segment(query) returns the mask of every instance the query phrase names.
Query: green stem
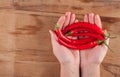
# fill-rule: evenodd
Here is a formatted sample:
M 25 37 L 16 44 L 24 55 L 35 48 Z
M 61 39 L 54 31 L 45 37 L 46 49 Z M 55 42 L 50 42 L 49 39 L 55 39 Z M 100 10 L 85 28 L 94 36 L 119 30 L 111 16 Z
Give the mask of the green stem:
M 68 32 L 64 35 L 67 36 L 71 34 L 71 32 Z
M 97 41 L 98 45 L 100 45 L 104 43 L 104 40 L 99 40 Z
M 59 29 L 59 26 L 56 24 L 55 23 L 54 29 L 57 30 Z
M 113 52 L 113 51 L 106 42 L 107 41 L 102 42 L 105 43 L 103 44 L 107 46 L 109 50 Z
M 110 37 L 110 33 L 105 32 L 104 35 L 106 37 Z
M 97 43 L 98 41 L 98 45 L 104 44 L 104 45 L 108 47 L 109 50 L 113 52 L 113 51 L 108 45 L 106 42 L 106 40 L 98 40 Z

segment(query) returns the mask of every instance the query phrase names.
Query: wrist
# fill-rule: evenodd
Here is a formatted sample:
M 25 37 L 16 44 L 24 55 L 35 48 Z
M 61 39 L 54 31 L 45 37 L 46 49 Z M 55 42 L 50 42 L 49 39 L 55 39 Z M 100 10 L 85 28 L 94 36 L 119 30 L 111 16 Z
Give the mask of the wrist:
M 98 68 L 99 70 L 100 66 L 100 65 L 93 64 L 90 64 L 86 65 L 80 68 L 84 69 L 95 70 L 91 68 Z
M 96 67 L 100 67 L 100 63 L 84 63 L 86 64 L 81 64 L 81 68 L 85 68 Z
M 60 64 L 61 68 L 62 69 L 69 70 L 73 71 L 71 70 L 75 71 L 78 71 L 79 69 L 79 64 L 73 64 L 75 63 L 71 64 Z
M 71 67 L 75 66 L 73 67 L 79 67 L 79 63 L 60 63 L 61 66 L 69 67 L 73 66 Z
M 61 68 L 68 69 L 72 69 L 76 70 L 79 69 L 79 65 L 77 64 L 60 64 Z
M 93 64 L 89 64 L 89 65 L 84 66 L 86 67 L 81 67 L 82 75 L 82 77 L 100 77 L 100 65 Z
M 60 64 L 61 68 L 61 77 L 79 77 L 79 66 L 76 64 Z

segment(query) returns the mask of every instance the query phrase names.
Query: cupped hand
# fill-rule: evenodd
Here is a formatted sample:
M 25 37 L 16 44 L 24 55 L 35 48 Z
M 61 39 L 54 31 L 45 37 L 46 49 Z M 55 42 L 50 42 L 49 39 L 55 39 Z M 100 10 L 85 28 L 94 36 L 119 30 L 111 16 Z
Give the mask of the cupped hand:
M 79 50 L 74 50 L 67 48 L 64 46 L 58 43 L 57 40 L 56 34 L 52 31 L 50 29 L 49 33 L 50 31 L 52 45 L 53 49 L 53 52 L 56 57 L 60 63 L 61 64 L 79 64 L 79 63 L 80 59 L 79 61 L 80 57 L 79 54 Z M 70 12 L 66 12 L 66 14 L 65 15 L 60 17 L 57 23 L 57 25 L 61 28 L 59 29 L 63 29 L 67 26 L 75 22 L 77 22 L 79 21 L 75 19 L 75 14 L 73 14 Z
M 108 48 L 106 45 L 102 44 L 103 45 L 98 45 L 95 47 L 90 49 L 82 50 L 80 51 L 81 59 L 81 67 L 83 67 L 87 65 L 92 64 L 98 65 L 101 64 L 101 63 L 103 60 L 107 52 Z M 92 13 L 85 15 L 84 18 L 84 22 L 88 22 L 94 24 L 95 24 L 99 27 L 102 28 L 101 20 L 99 15 L 96 15 Z M 107 44 L 109 43 L 109 39 L 106 40 Z

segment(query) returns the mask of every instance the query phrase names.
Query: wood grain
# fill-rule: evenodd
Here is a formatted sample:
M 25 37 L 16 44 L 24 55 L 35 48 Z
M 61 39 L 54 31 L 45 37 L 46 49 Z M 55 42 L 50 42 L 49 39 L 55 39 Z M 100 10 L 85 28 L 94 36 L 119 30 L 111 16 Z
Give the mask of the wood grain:
M 113 39 L 110 39 L 110 46 L 114 51 L 113 53 L 108 50 L 108 52 L 101 66 L 101 77 L 120 77 L 120 43 L 119 45 L 120 39 L 120 9 L 120 1 L 118 0 L 1 0 L 0 3 L 0 77 L 59 77 L 60 71 L 59 63 L 55 57 L 52 52 L 52 48 L 50 40 L 50 36 L 48 31 L 49 29 L 53 29 L 53 25 L 57 22 L 58 19 L 62 14 L 63 16 L 66 11 L 70 11 L 76 14 L 78 19 L 83 22 L 83 16 L 88 13 L 93 12 L 100 15 L 102 19 L 103 27 L 103 28 L 108 30 L 108 32 L 112 34 L 111 35 L 117 37 Z

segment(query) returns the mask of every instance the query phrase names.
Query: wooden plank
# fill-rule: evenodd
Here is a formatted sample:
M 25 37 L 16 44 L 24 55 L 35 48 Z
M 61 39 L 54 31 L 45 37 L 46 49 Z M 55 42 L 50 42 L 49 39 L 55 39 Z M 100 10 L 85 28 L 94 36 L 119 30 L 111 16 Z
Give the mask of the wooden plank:
M 52 48 L 50 40 L 50 36 L 48 31 L 49 29 L 53 29 L 53 25 L 57 22 L 58 18 L 62 15 L 67 11 L 72 11 L 72 12 L 77 14 L 77 18 L 81 21 L 83 21 L 83 15 L 90 12 L 94 12 L 100 14 L 102 18 L 103 28 L 107 29 L 111 34 L 112 36 L 116 36 L 118 38 L 111 39 L 110 42 L 110 48 L 115 51 L 113 53 L 109 51 L 108 52 L 102 64 L 101 69 L 101 76 L 104 77 L 118 77 L 120 76 L 119 71 L 120 73 L 120 50 L 119 46 L 120 38 L 120 25 L 119 27 L 120 22 L 120 18 L 119 14 L 120 14 L 119 8 L 120 10 L 119 0 L 109 0 L 105 1 L 101 0 L 65 0 L 14 0 L 2 0 L 4 1 L 0 1 L 0 30 L 0 76 L 3 77 L 59 77 L 60 70 L 58 62 L 54 55 L 53 56 Z
M 15 18 L 15 14 L 9 12 L 9 13 L 4 11 L 2 12 L 0 12 L 0 50 L 3 51 L 10 51 L 15 49 L 15 38 L 11 35 L 8 33 L 14 30 L 15 29 L 15 25 L 16 19 Z
M 9 34 L 10 31 L 14 30 L 15 26 L 14 27 L 15 19 L 15 15 L 14 14 L 9 12 L 9 13 L 4 11 L 2 12 L 0 12 L 0 22 L 1 20 L 0 25 L 0 76 L 5 77 L 13 77 L 14 75 L 14 65 L 15 57 L 14 59 L 15 55 L 15 50 L 14 52 L 15 46 L 15 42 L 14 37 Z
M 17 0 L 14 4 L 17 6 L 13 6 L 16 8 L 14 9 L 21 10 L 33 11 L 40 12 L 50 12 L 59 13 L 63 13 L 67 11 L 71 11 L 77 14 L 85 14 L 91 12 L 93 12 L 99 14 L 103 16 L 115 17 L 119 17 L 120 11 L 117 9 L 120 9 L 120 7 L 119 3 L 120 1 L 98 1 L 96 0 L 97 1 L 87 2 L 75 0 L 73 1 L 65 1 L 51 0 L 47 1 L 47 2 L 46 4 L 46 0 L 42 1 L 43 2 L 39 1 L 35 1 L 31 0 L 29 1 L 25 1 L 17 2 Z M 112 9 L 112 13 L 111 11 Z
M 113 63 L 114 64 L 110 63 L 103 63 L 103 67 L 101 68 L 104 68 L 104 71 L 110 72 L 106 74 L 106 76 L 104 74 L 105 72 L 101 72 L 104 73 L 102 74 L 103 76 L 101 77 L 107 77 L 105 76 L 115 77 L 119 77 L 120 75 L 119 71 L 120 73 L 120 65 L 115 64 Z
M 15 38 L 16 56 L 16 61 L 41 61 L 42 63 L 42 61 L 46 62 L 44 61 L 51 62 L 49 61 L 53 62 L 57 61 L 55 57 L 53 57 L 53 53 L 51 51 L 50 39 L 47 38 L 49 38 L 49 34 L 48 30 L 52 27 L 54 23 L 50 23 L 49 22 L 51 22 L 51 18 L 54 20 L 56 20 L 56 16 L 55 18 L 49 17 L 39 16 L 28 15 L 18 14 L 14 14 L 16 15 L 15 30 L 14 30 L 8 33 Z M 45 23 L 47 22 L 48 22 L 49 23 Z M 45 19 L 46 21 L 44 21 Z M 23 20 L 24 19 L 26 20 Z M 47 20 L 48 19 L 50 20 Z
M 16 45 L 18 46 L 15 46 L 19 49 L 23 48 L 24 49 L 32 48 L 37 49 L 44 49 L 49 50 L 50 45 L 47 46 L 49 47 L 45 47 L 44 44 L 48 44 L 49 41 L 50 43 L 50 39 L 45 38 L 48 37 L 49 33 L 48 32 L 49 28 L 53 25 L 48 26 L 48 25 L 49 24 L 44 22 L 49 22 L 50 20 L 47 21 L 48 20 L 44 19 L 44 17 L 40 17 L 40 20 L 39 18 L 35 16 L 27 15 L 17 14 L 19 15 L 15 15 L 17 16 L 16 23 L 15 22 L 16 27 L 15 31 L 8 32 L 12 35 L 14 36 L 18 36 L 16 38 L 17 43 Z M 46 36 L 41 36 L 44 34 Z M 46 41 L 46 43 L 43 42 Z M 27 43 L 24 42 L 29 42 Z M 45 21 L 43 20 L 47 20 Z M 26 20 L 23 20 L 24 19 Z M 19 22 L 20 21 L 22 22 Z M 17 33 L 18 32 L 20 33 Z
M 32 61 L 32 60 L 36 62 L 40 61 L 40 62 L 57 61 L 54 57 L 53 59 L 53 56 L 47 51 L 51 50 L 51 46 L 48 45 L 50 45 L 50 40 L 48 40 L 49 36 L 48 31 L 49 29 L 53 28 L 54 23 L 57 21 L 58 17 L 54 16 L 49 16 L 51 15 L 46 16 L 42 15 L 38 16 L 29 14 L 30 15 L 26 14 L 16 14 L 17 16 L 16 24 L 16 28 L 15 32 L 16 31 L 19 29 L 20 32 L 21 30 L 21 34 L 18 34 L 16 41 L 17 41 L 16 47 L 22 51 L 18 52 L 20 51 L 16 51 L 16 61 L 22 61 L 26 62 L 28 61 Z M 111 66 L 113 61 L 115 65 L 119 65 L 120 64 L 119 61 L 120 63 L 119 55 L 117 51 L 119 51 L 119 43 L 117 44 L 114 42 L 117 41 L 119 42 L 119 26 L 120 22 L 113 19 L 113 21 L 107 21 L 108 20 L 102 19 L 105 20 L 105 21 L 103 22 L 104 28 L 108 29 L 109 32 L 113 35 L 117 35 L 117 38 L 116 38 L 112 40 L 111 41 L 110 47 L 114 50 L 114 54 L 113 54 L 109 51 L 108 50 L 108 54 L 105 59 L 103 63 L 103 66 L 107 66 L 106 65 L 105 63 L 109 63 Z M 39 32 L 28 34 L 30 33 L 26 33 L 30 31 L 29 30 L 26 26 L 28 26 L 29 24 L 29 28 L 31 24 L 32 25 L 32 29 L 33 31 L 34 27 L 41 28 L 37 31 Z M 108 72 L 108 73 L 113 75 L 116 71 L 117 70 L 113 71 L 113 73 L 109 72 L 110 70 L 111 72 L 111 68 L 108 68 L 102 67 L 103 70 Z M 104 76 L 103 74 L 102 72 L 103 77 L 109 76 L 108 75 L 104 73 Z M 48 58 L 48 54 L 50 55 L 49 60 Z M 41 23 L 37 23 L 38 20 Z M 118 61 L 115 61 L 115 59 L 118 59 Z M 114 69 L 117 68 L 113 66 Z M 38 50 L 38 51 L 34 51 L 36 50 L 34 49 Z M 24 73 L 27 75 L 30 75 L 28 74 Z M 118 76 L 119 76 L 118 72 L 117 75 Z M 48 46 L 49 47 L 46 47 L 44 46 Z M 79 18 L 82 19 L 82 17 Z M 27 19 L 25 20 L 22 19 Z M 41 36 L 42 34 L 42 38 Z M 40 51 L 39 53 L 39 49 Z M 116 55 L 115 57 L 114 55 L 115 55 Z M 113 55 L 114 57 L 113 59 Z M 20 21 L 22 22 L 19 22 Z
M 42 50 L 28 49 L 24 49 L 22 50 L 16 50 L 16 54 L 15 59 L 17 61 L 29 61 L 33 62 L 31 61 L 38 62 L 56 62 L 57 61 L 55 57 L 53 56 L 53 52 L 52 54 L 50 50 L 46 51 L 47 50 Z
M 9 9 L 13 8 L 13 4 L 12 6 L 13 2 L 13 0 L 0 0 L 0 9 L 5 9 L 3 8 Z
M 0 76 L 3 77 L 13 77 L 14 75 L 14 65 L 15 57 L 14 59 L 15 55 L 14 51 L 9 52 L 11 51 L 0 51 Z
M 6 20 L 1 23 L 3 23 L 6 25 L 4 26 L 2 29 L 3 32 L 0 34 L 5 33 L 6 33 L 5 35 L 9 34 L 11 36 L 15 38 L 15 43 L 13 43 L 13 45 L 15 44 L 16 45 L 15 48 L 16 49 L 15 54 L 16 56 L 12 58 L 15 58 L 15 61 L 22 61 L 26 62 L 30 61 L 34 63 L 35 62 L 39 62 L 57 61 L 53 56 L 51 51 L 50 41 L 49 37 L 48 30 L 51 29 L 55 22 L 57 21 L 58 17 L 54 16 L 38 16 L 34 15 L 20 14 L 11 14 L 5 13 L 5 15 L 2 13 L 1 16 L 5 16 L 6 15 L 8 18 L 4 19 Z M 120 64 L 119 61 L 115 61 L 116 57 L 119 60 L 119 55 L 117 51 L 119 51 L 119 43 L 116 45 L 115 41 L 117 41 L 119 42 L 119 24 L 120 22 L 115 22 L 111 24 L 111 22 L 103 22 L 103 23 L 108 26 L 106 28 L 113 34 L 115 34 L 118 36 L 116 39 L 112 40 L 111 39 L 112 44 L 111 48 L 112 47 L 114 51 L 115 50 L 114 54 L 117 56 L 115 56 L 112 54 L 111 54 L 112 56 L 108 55 L 107 56 L 105 62 L 104 60 L 104 64 L 106 62 L 111 64 L 111 62 L 113 62 L 117 65 L 119 65 Z M 14 16 L 13 20 L 9 21 L 13 23 L 10 28 L 6 28 L 7 24 L 4 23 L 6 21 L 10 20 L 10 16 Z M 18 73 L 16 72 L 20 72 L 16 70 L 15 71 L 17 76 L 22 75 L 22 73 Z M 36 72 L 34 72 L 30 74 L 28 73 L 24 73 L 26 77 L 27 75 L 32 75 Z M 17 32 L 20 31 L 19 35 L 14 33 Z M 21 72 L 25 69 L 19 69 Z M 107 68 L 107 70 L 112 70 L 108 68 Z M 36 28 L 39 28 L 37 31 Z M 40 69 L 42 66 L 38 68 Z M 0 44 L 3 45 L 3 43 Z M 113 56 L 115 57 L 113 59 Z M 27 63 L 26 67 L 28 65 Z M 15 22 L 13 21 L 14 20 L 15 20 Z M 49 47 L 44 47 L 47 46 Z M 12 61 L 14 60 L 9 60 Z M 32 30 L 31 28 L 32 26 Z M 41 36 L 42 34 L 42 38 Z M 11 43 L 10 45 L 12 45 Z M 28 69 L 27 67 L 26 69 Z M 44 69 L 46 69 L 45 67 Z M 23 20 L 24 19 L 26 20 Z M 48 26 L 49 25 L 51 26 Z M 11 28 L 12 27 L 14 28 Z M 6 30 L 7 29 L 9 30 Z M 4 61 L 4 58 L 3 59 Z M 17 69 L 17 66 L 16 67 Z
M 43 35 L 45 33 L 43 32 L 48 33 L 44 31 L 46 30 L 45 29 L 49 28 L 48 29 L 52 28 L 53 23 L 49 22 L 52 20 L 54 23 L 57 19 L 57 18 L 53 16 L 54 17 L 46 16 L 47 17 L 43 16 L 34 16 L 34 15 L 32 16 L 30 15 L 31 18 L 30 18 L 29 17 L 28 15 L 18 14 L 18 16 L 17 16 L 19 20 L 17 21 L 21 21 L 18 25 L 17 23 L 17 26 L 20 30 L 20 28 L 25 30 L 25 26 L 27 25 L 20 25 L 24 23 L 22 23 L 22 19 L 26 18 L 25 24 L 26 22 L 29 24 L 30 22 L 34 23 L 36 20 L 32 18 L 36 17 L 40 20 L 44 20 L 41 22 L 45 24 L 41 24 L 44 25 L 40 31 L 41 32 L 37 31 L 39 32 L 34 35 L 39 35 L 37 36 L 42 35 L 47 37 L 45 38 L 49 38 L 47 34 Z M 38 54 L 34 56 L 33 55 L 35 52 L 32 50 L 33 51 L 28 50 L 24 50 L 22 51 L 16 53 L 18 53 L 16 59 L 18 61 L 24 61 L 22 60 L 27 61 L 32 61 L 30 60 L 37 61 L 46 61 L 46 60 L 45 58 L 47 58 L 49 56 L 43 52 L 41 51 L 45 51 L 43 50 L 39 51 L 42 52 L 43 53 L 35 53 Z M 31 38 L 33 40 L 35 39 L 36 41 L 36 39 L 32 37 L 28 37 L 31 35 L 26 34 L 21 36 L 20 35 L 18 39 L 19 39 L 17 42 L 19 49 L 31 48 L 36 49 L 39 47 L 40 50 L 41 45 L 37 46 L 36 45 L 37 42 L 33 41 L 35 42 L 32 42 L 33 46 L 28 46 L 25 44 L 29 44 L 27 45 L 31 44 L 30 40 L 29 42 L 27 37 Z M 103 22 L 104 25 L 108 27 L 106 27 L 113 35 L 117 33 L 119 33 L 119 25 L 120 22 L 113 22 L 111 25 L 111 22 Z M 119 55 L 117 55 L 115 56 L 112 54 L 111 54 L 109 50 L 109 55 L 107 55 L 106 60 L 105 59 L 104 63 L 107 62 L 111 64 L 111 61 L 118 65 L 120 64 L 119 62 L 120 62 L 120 61 L 117 62 L 114 60 L 117 58 L 119 58 Z M 111 41 L 112 45 L 111 46 L 112 49 L 116 51 L 114 53 L 117 54 L 119 53 L 117 51 L 119 51 L 119 43 L 116 47 L 116 45 L 115 41 L 118 40 L 119 42 L 119 34 L 117 34 L 118 36 L 118 37 L 112 40 Z M 45 42 L 45 40 L 42 48 L 47 45 L 48 41 Z M 44 59 L 41 55 L 42 55 L 44 54 L 48 56 L 46 57 L 44 57 Z M 50 59 L 47 60 L 48 61 L 52 61 L 52 58 L 49 57 Z M 42 57 L 39 57 L 37 58 L 38 55 L 41 56 Z M 40 37 L 39 40 L 43 38 L 41 37 Z M 51 26 L 46 26 L 49 25 L 50 25 L 51 23 Z M 21 15 L 23 16 L 21 19 Z M 30 21 L 30 19 L 33 19 L 31 20 L 33 21 Z M 24 36 L 26 35 L 26 39 Z M 27 22 L 28 20 L 29 20 L 29 22 Z M 44 23 L 47 22 L 49 23 Z M 113 56 L 109 56 L 110 55 L 111 55 Z M 116 25 L 117 23 L 118 25 Z M 46 53 L 48 53 L 47 51 Z M 114 58 L 112 57 L 114 56 Z M 117 26 L 114 26 L 115 25 Z M 24 40 L 26 41 L 23 41 Z
M 48 62 L 28 62 L 30 61 L 26 62 L 22 61 L 24 62 L 16 62 L 15 65 L 15 71 L 16 69 L 15 74 L 14 76 L 17 77 L 59 77 L 59 72 L 60 74 L 59 67 L 58 63 Z

